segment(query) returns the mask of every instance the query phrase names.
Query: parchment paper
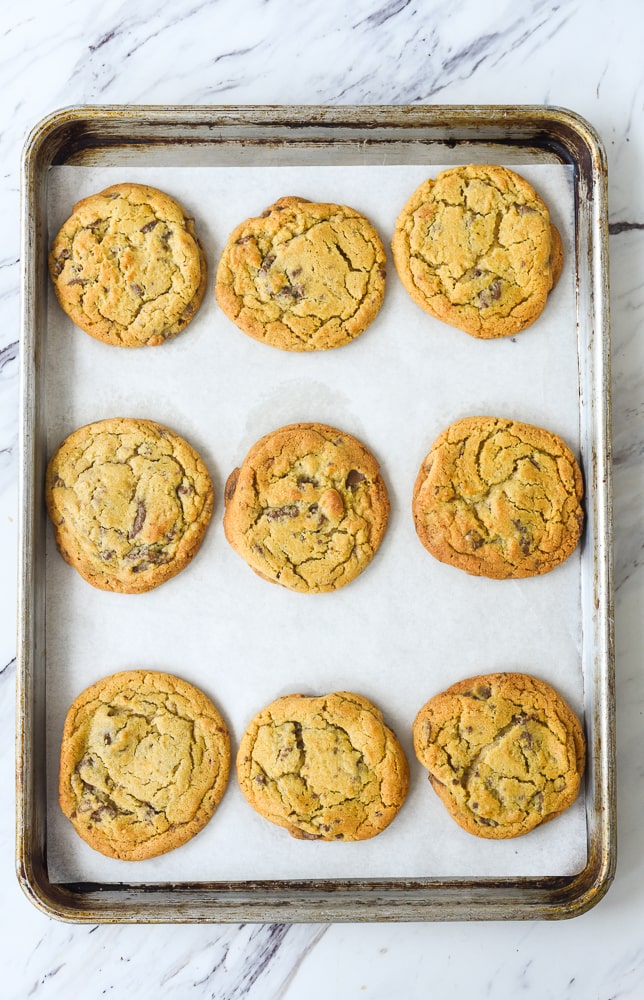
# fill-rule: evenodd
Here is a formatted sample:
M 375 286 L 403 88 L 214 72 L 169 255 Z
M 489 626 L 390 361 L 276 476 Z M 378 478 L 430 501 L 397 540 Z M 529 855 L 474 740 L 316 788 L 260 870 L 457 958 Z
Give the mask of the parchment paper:
M 465 415 L 499 415 L 541 425 L 561 435 L 578 455 L 579 419 L 572 168 L 528 163 L 517 168 L 542 194 L 564 239 L 564 272 L 539 321 L 516 337 L 482 342 L 430 318 L 408 298 L 389 259 L 385 303 L 371 327 L 352 344 L 323 353 L 290 354 L 245 337 L 218 309 L 212 291 L 217 260 L 232 227 L 287 194 L 352 205 L 372 219 L 388 248 L 397 213 L 416 186 L 441 166 L 178 168 L 52 167 L 48 193 L 50 242 L 78 199 L 122 180 L 150 183 L 177 197 L 194 215 L 210 266 L 209 289 L 197 317 L 176 339 L 160 347 L 129 350 L 102 345 L 71 325 L 49 291 L 46 354 L 47 454 L 74 428 L 115 415 L 151 418 L 169 425 L 193 444 L 207 463 L 216 486 L 216 512 L 200 552 L 183 573 L 146 595 L 115 595 L 95 590 L 62 561 L 49 534 L 47 557 L 48 864 L 51 881 L 113 882 L 361 877 L 538 876 L 575 874 L 586 863 L 586 827 L 583 794 L 564 815 L 521 838 L 496 842 L 475 838 L 458 828 L 434 794 L 412 750 L 411 724 L 423 702 L 456 680 L 482 672 L 517 670 L 533 673 L 554 685 L 581 716 L 583 709 L 580 590 L 581 550 L 553 572 L 527 581 L 493 581 L 471 577 L 432 558 L 417 541 L 410 510 L 413 484 L 421 462 L 439 431 Z M 355 844 L 296 841 L 258 816 L 243 799 L 233 771 L 223 802 L 206 828 L 187 845 L 156 859 L 132 864 L 104 858 L 82 842 L 57 806 L 57 774 L 60 739 L 66 708 L 82 689 L 109 673 L 132 668 L 161 669 L 192 681 L 214 700 L 230 726 L 234 753 L 248 720 L 280 694 L 353 690 L 377 703 L 407 751 L 411 772 L 410 794 L 397 819 L 377 838 Z M 393 506 L 383 546 L 363 575 L 336 593 L 303 596 L 259 579 L 227 545 L 222 527 L 224 481 L 257 438 L 285 423 L 323 421 L 357 436 L 378 456 Z

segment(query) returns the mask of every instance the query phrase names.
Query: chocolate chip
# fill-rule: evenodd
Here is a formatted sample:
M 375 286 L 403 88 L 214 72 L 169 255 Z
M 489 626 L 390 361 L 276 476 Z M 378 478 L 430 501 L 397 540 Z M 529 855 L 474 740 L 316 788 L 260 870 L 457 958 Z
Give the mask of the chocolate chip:
M 318 485 L 317 480 L 311 477 L 306 476 L 302 475 L 297 478 L 297 485 L 300 490 L 303 486 L 309 484 L 315 487 Z
M 103 817 L 107 817 L 109 820 L 115 818 L 117 814 L 116 808 L 111 804 L 105 804 L 107 805 L 102 805 L 91 814 L 90 819 L 94 822 L 98 822 L 102 821 Z
M 481 307 L 485 308 L 490 306 L 493 302 L 498 300 L 501 296 L 502 287 L 499 279 L 495 279 L 487 288 L 482 290 L 479 294 L 479 303 Z
M 193 485 L 189 483 L 182 482 L 177 488 L 177 494 L 184 496 L 189 496 L 193 495 L 195 491 Z
M 249 236 L 244 236 L 235 241 L 237 245 L 242 245 L 246 244 L 251 241 L 251 237 Z
M 140 228 L 140 232 L 145 234 L 153 230 L 158 224 L 159 220 L 155 219 Z
M 106 732 L 103 737 L 105 746 L 106 745 L 111 745 L 112 741 L 112 739 L 110 733 Z
M 131 571 L 137 573 L 149 569 L 151 565 L 161 565 L 170 561 L 170 557 L 162 552 L 153 549 L 145 545 L 138 545 L 132 549 L 126 554 L 125 559 L 129 562 L 135 562 L 141 560 L 137 565 L 132 566 Z
M 130 287 L 133 292 L 140 297 L 143 297 L 144 293 L 143 288 L 139 284 L 135 283 L 130 283 Z
M 350 489 L 355 489 L 361 482 L 365 481 L 366 477 L 364 474 L 355 469 L 351 469 L 347 475 L 345 483 L 346 487 Z
M 301 285 L 285 285 L 278 294 L 287 296 L 295 301 L 301 300 L 304 296 L 304 287 Z
M 67 282 L 67 286 L 81 285 L 82 286 L 88 284 L 88 279 L 83 279 L 75 278 Z
M 265 275 L 276 259 L 276 255 L 267 255 L 262 261 L 259 269 L 259 273 Z
M 529 529 L 519 520 L 515 518 L 512 522 L 513 525 L 519 533 L 519 546 L 523 555 L 529 555 L 531 551 L 531 539 Z
M 490 698 L 492 693 L 491 689 L 489 685 L 480 685 L 476 690 L 476 696 L 482 700 L 486 700 Z
M 285 518 L 294 518 L 298 516 L 299 510 L 296 505 L 286 505 L 278 508 L 271 508 L 266 511 L 266 518 L 270 521 L 281 520 Z
M 146 519 L 147 511 L 145 504 L 140 500 L 137 505 L 137 512 L 131 529 L 128 536 L 132 540 L 140 531 Z
M 478 532 L 471 530 L 465 534 L 465 538 L 469 543 L 474 550 L 478 549 L 484 544 L 484 540 Z
M 236 468 L 230 475 L 226 483 L 224 493 L 226 501 L 230 501 L 234 495 L 240 472 L 240 468 Z
M 68 249 L 63 249 L 55 260 L 54 272 L 55 276 L 60 275 L 64 269 L 65 263 L 71 256 L 71 251 Z

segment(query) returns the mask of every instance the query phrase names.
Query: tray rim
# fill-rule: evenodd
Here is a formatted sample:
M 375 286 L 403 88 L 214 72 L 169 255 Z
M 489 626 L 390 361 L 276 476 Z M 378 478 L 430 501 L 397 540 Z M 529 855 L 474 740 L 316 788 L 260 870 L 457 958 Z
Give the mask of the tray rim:
M 23 147 L 21 186 L 22 291 L 21 318 L 19 537 L 16 776 L 16 867 L 19 884 L 32 903 L 46 915 L 70 922 L 117 923 L 418 920 L 557 919 L 575 917 L 593 907 L 607 892 L 614 878 L 616 855 L 613 588 L 612 581 L 612 484 L 611 480 L 607 174 L 605 149 L 594 128 L 575 111 L 536 105 L 388 105 L 338 106 L 256 105 L 234 106 L 77 105 L 51 112 L 33 127 Z M 595 634 L 602 641 L 596 652 L 594 683 L 606 713 L 597 717 L 592 752 L 595 800 L 592 804 L 595 838 L 589 843 L 587 865 L 577 876 L 533 878 L 473 878 L 253 881 L 242 883 L 141 883 L 56 885 L 47 879 L 45 820 L 37 814 L 36 777 L 30 752 L 38 722 L 35 601 L 38 586 L 31 558 L 38 516 L 34 470 L 38 461 L 37 380 L 37 280 L 38 214 L 35 208 L 39 177 L 74 140 L 77 150 L 123 143 L 125 130 L 135 124 L 152 133 L 124 143 L 141 148 L 150 143 L 208 145 L 232 127 L 281 132 L 289 143 L 357 141 L 357 130 L 398 132 L 409 141 L 411 131 L 434 131 L 426 142 L 449 144 L 475 139 L 483 127 L 490 131 L 483 141 L 526 146 L 525 136 L 533 136 L 534 148 L 549 141 L 555 154 L 572 163 L 588 187 L 591 232 L 598 237 L 586 249 L 591 270 L 593 327 L 602 336 L 593 371 L 602 393 L 592 397 L 594 425 L 599 432 L 593 452 L 596 537 L 602 551 L 594 566 Z M 509 143 L 506 130 L 514 129 Z

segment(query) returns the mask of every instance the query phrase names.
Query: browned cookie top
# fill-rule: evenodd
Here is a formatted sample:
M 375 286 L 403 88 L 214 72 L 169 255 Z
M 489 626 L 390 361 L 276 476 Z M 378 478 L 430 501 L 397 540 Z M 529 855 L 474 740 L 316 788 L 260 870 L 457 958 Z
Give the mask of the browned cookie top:
M 224 526 L 227 539 L 233 547 L 260 576 L 293 590 L 308 593 L 336 590 L 354 579 L 372 559 L 384 535 L 389 513 L 388 495 L 376 460 L 363 444 L 347 433 L 321 423 L 287 425 L 265 436 L 252 447 L 241 466 L 232 472 L 226 484 Z
M 467 831 L 483 838 L 500 839 L 521 835 L 564 811 L 577 797 L 585 765 L 585 740 L 580 722 L 567 704 L 550 685 L 532 676 L 520 673 L 498 673 L 478 676 L 461 681 L 429 700 L 418 713 L 413 726 L 414 747 L 418 759 L 428 771 L 432 786 L 455 820 Z
M 309 697 L 298 694 L 282 697 L 266 707 L 251 721 L 242 738 L 237 757 L 237 773 L 241 788 L 248 802 L 267 820 L 285 828 L 296 838 L 303 839 L 358 841 L 375 836 L 391 822 L 404 802 L 408 787 L 408 763 L 395 734 L 384 724 L 381 711 L 365 698 L 354 693 L 340 692 L 318 697 Z
M 194 223 L 178 202 L 163 192 L 145 185 L 125 183 L 112 186 L 79 202 L 55 238 L 49 258 L 50 274 L 59 303 L 75 324 L 94 337 L 111 345 L 129 347 L 160 344 L 183 329 L 193 317 L 201 303 L 207 280 L 206 259 L 195 232 Z
M 176 433 L 155 422 L 131 418 L 112 418 L 84 426 L 67 437 L 52 456 L 46 474 L 46 502 L 60 553 L 86 580 L 99 589 L 133 594 L 150 590 L 179 572 L 197 552 L 210 520 L 213 507 L 213 486 L 207 470 L 196 451 Z
M 394 261 L 402 282 L 414 301 L 435 317 L 480 338 L 494 338 L 515 334 L 532 323 L 542 313 L 548 294 L 562 271 L 563 249 L 559 233 L 551 223 L 548 208 L 526 180 L 503 166 L 469 165 L 449 169 L 424 182 L 411 197 L 399 215 L 392 244 Z
M 296 197 L 284 197 L 269 207 L 260 217 L 247 219 L 232 232 L 222 255 L 216 277 L 216 297 L 223 310 L 245 333 L 272 346 L 291 351 L 320 350 L 340 346 L 357 337 L 375 317 L 382 303 L 385 283 L 385 253 L 378 233 L 367 219 L 357 211 L 347 206 L 312 202 Z
M 226 725 L 211 701 L 195 686 L 167 673 L 136 670 L 120 672 L 100 680 L 77 697 L 67 713 L 62 737 L 59 782 L 60 806 L 80 836 L 93 848 L 106 856 L 123 860 L 143 860 L 166 852 L 183 844 L 205 826 L 219 804 L 227 784 L 230 764 L 230 743 Z
M 548 572 L 565 560 L 578 545 L 583 523 L 581 471 L 571 451 L 559 436 L 539 427 L 496 417 L 470 417 L 455 422 L 440 434 L 422 464 L 415 485 L 412 510 L 419 540 L 437 559 L 475 575 L 500 579 L 526 577 Z

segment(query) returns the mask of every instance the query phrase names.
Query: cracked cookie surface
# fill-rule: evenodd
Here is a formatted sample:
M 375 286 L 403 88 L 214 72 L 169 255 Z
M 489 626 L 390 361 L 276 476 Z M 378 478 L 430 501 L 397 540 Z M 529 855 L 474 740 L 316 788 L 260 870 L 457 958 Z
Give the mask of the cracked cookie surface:
M 585 767 L 585 739 L 580 721 L 562 697 L 546 682 L 522 673 L 498 673 L 470 678 L 457 683 L 428 701 L 419 712 L 413 724 L 414 749 L 420 763 L 428 770 L 430 783 L 456 822 L 468 832 L 484 838 L 500 839 L 518 836 L 559 815 L 576 799 Z
M 206 258 L 195 231 L 194 221 L 176 200 L 163 192 L 145 185 L 124 183 L 112 186 L 77 203 L 53 242 L 49 258 L 50 274 L 59 304 L 75 324 L 93 337 L 111 345 L 125 347 L 156 346 L 179 333 L 192 319 L 201 303 L 207 282 Z
M 284 197 L 272 205 L 259 217 L 246 220 L 231 233 L 219 264 L 216 280 L 216 297 L 225 314 L 248 335 L 274 347 L 291 351 L 323 350 L 340 346 L 354 339 L 364 331 L 379 311 L 384 296 L 386 257 L 378 232 L 365 217 L 350 207 L 309 201 L 295 197 Z
M 214 813 L 224 793 L 230 770 L 230 745 L 227 727 L 214 705 L 199 689 L 175 676 L 160 672 L 133 670 L 115 674 L 102 679 L 79 695 L 68 710 L 62 735 L 59 781 L 60 808 L 84 841 L 105 856 L 130 861 L 141 860 L 162 854 L 184 844 L 203 828 Z
M 408 763 L 396 736 L 385 724 L 380 710 L 364 697 L 349 692 L 338 692 L 315 698 L 297 694 L 278 698 L 252 719 L 241 740 L 237 757 L 237 775 L 242 791 L 250 805 L 267 820 L 288 830 L 294 838 L 330 841 L 356 841 L 376 836 L 392 821 L 405 800 L 409 780 Z
M 571 555 L 579 541 L 583 524 L 581 471 L 571 451 L 559 436 L 539 427 L 495 417 L 469 417 L 453 423 L 439 435 L 422 464 L 415 483 L 412 507 L 416 530 L 423 545 L 435 558 L 474 575 L 499 579 L 528 577 L 549 572 Z
M 512 335 L 532 324 L 544 309 L 548 294 L 560 276 L 563 264 L 563 247 L 560 234 L 551 221 L 547 206 L 526 180 L 503 166 L 470 165 L 449 169 L 423 183 L 406 203 L 398 218 L 392 244 L 393 260 L 402 282 L 412 299 L 429 314 L 478 338 L 488 339 Z
M 376 459 L 364 445 L 349 434 L 323 424 L 305 423 L 285 426 L 263 437 L 252 447 L 241 465 L 230 474 L 225 489 L 224 530 L 229 543 L 259 576 L 295 591 L 313 593 L 336 590 L 348 583 L 364 570 L 375 554 L 385 533 L 390 507 L 387 493 Z
M 175 432 L 155 422 L 131 418 L 112 418 L 84 426 L 67 437 L 53 455 L 47 467 L 45 497 L 59 552 L 88 582 L 99 589 L 137 594 L 156 587 L 181 571 L 197 552 L 212 515 L 214 490 L 208 471 L 196 451 Z

